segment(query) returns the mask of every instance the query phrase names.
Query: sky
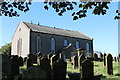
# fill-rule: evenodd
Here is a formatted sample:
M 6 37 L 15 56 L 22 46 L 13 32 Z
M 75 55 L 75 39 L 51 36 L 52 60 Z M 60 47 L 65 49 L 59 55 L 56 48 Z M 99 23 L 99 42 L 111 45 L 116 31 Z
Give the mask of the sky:
M 107 10 L 107 14 L 103 16 L 104 15 L 97 16 L 92 14 L 91 10 L 88 11 L 87 16 L 88 17 L 84 18 L 74 21 L 73 22 L 72 17 L 71 15 L 73 11 L 69 11 L 65 13 L 64 14 L 62 17 L 57 15 L 58 14 L 54 11 L 55 10 L 51 8 L 50 7 L 48 11 L 44 9 L 44 5 L 43 2 L 34 2 L 30 7 L 30 11 L 26 12 L 28 13 L 19 12 L 20 16 L 21 17 L 11 17 L 13 18 L 3 16 L 1 17 L 0 18 L 0 34 L 2 34 L 2 36 L 0 36 L 0 46 L 4 45 L 12 41 L 12 37 L 20 21 L 29 22 L 33 21 L 33 24 L 38 24 L 38 22 L 42 25 L 53 27 L 70 30 L 77 31 L 79 31 L 83 33 L 92 38 L 94 38 L 93 43 L 94 52 L 95 51 L 100 51 L 104 53 L 110 53 L 114 56 L 116 56 L 118 53 L 118 21 L 116 20 L 114 20 L 114 18 L 116 14 L 116 9 L 118 9 L 118 2 L 112 2 L 109 6 L 110 9 Z M 76 7 L 74 11 L 78 11 L 80 9 Z

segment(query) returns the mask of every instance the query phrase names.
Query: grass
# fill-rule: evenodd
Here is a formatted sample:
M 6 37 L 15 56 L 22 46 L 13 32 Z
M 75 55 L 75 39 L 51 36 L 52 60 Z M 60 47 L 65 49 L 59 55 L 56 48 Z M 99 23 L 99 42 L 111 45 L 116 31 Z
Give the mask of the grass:
M 114 80 L 118 78 L 119 77 L 120 79 L 120 76 L 116 75 L 118 74 L 118 63 L 113 62 L 113 75 L 107 75 L 106 72 L 106 68 L 103 63 L 103 62 L 94 61 L 94 75 L 102 74 L 104 77 L 100 80 L 107 80 L 104 78 L 113 78 L 111 79 L 107 79 L 109 80 L 113 80 L 114 77 Z M 79 70 L 78 69 L 74 69 L 70 61 L 68 59 L 67 62 L 67 77 L 66 75 L 67 80 L 69 80 L 68 75 L 68 73 L 79 73 Z M 25 64 L 22 68 L 21 66 L 20 69 L 21 71 L 26 69 L 26 68 Z
M 106 67 L 105 67 L 103 62 L 94 61 L 93 64 L 94 62 L 94 75 L 97 75 L 102 74 L 104 77 L 100 80 L 107 80 L 104 78 L 109 78 L 116 79 L 120 78 L 120 76 L 116 75 L 118 74 L 118 63 L 113 62 L 113 75 L 107 75 L 106 71 Z M 73 67 L 69 60 L 67 60 L 67 73 L 77 73 L 80 71 L 77 69 L 73 69 Z M 67 75 L 67 77 L 68 77 L 68 76 Z

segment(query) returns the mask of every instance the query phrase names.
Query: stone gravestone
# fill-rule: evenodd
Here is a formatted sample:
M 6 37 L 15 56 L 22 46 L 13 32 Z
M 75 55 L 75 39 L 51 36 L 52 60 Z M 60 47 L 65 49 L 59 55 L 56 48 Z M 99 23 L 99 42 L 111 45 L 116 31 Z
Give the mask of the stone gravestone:
M 98 61 L 98 56 L 95 52 L 94 56 L 94 60 L 97 61 Z
M 120 63 L 120 53 L 118 56 L 119 59 L 118 60 Z
M 103 55 L 104 54 L 100 53 L 100 61 L 103 61 Z
M 50 58 L 54 55 L 51 53 L 47 55 L 49 60 L 50 60 Z
M 42 68 L 40 65 L 38 66 L 33 66 L 24 71 L 22 75 L 22 80 L 48 80 L 46 78 L 47 74 L 46 73 Z
M 44 57 L 40 59 L 40 65 L 44 71 L 45 71 L 47 76 L 46 77 L 47 80 L 51 80 L 51 69 L 50 60 L 47 58 Z
M 23 59 L 20 55 L 19 60 L 19 66 L 23 66 Z
M 17 55 L 14 56 L 10 58 L 12 59 L 10 59 L 12 64 L 11 67 L 12 65 L 12 74 L 14 75 L 18 75 L 20 70 L 19 69 L 19 59 Z
M 106 65 L 106 54 L 105 52 L 103 56 L 105 57 L 103 57 L 104 65 L 105 67 Z
M 79 71 L 81 71 L 81 65 L 82 63 L 85 59 L 85 55 L 83 54 L 81 54 L 78 59 L 78 63 L 79 69 L 78 67 Z
M 117 58 L 115 57 L 114 56 L 114 61 L 117 62 Z
M 103 55 L 104 54 L 100 53 L 100 58 L 103 59 Z
M 50 60 L 51 61 L 51 65 L 53 65 L 53 63 L 55 63 L 59 58 L 59 54 L 55 54 L 57 55 L 53 55 Z
M 74 56 L 73 60 L 74 58 L 73 65 L 74 69 L 77 69 L 78 67 L 78 56 Z
M 66 80 L 66 75 L 67 63 L 63 61 L 65 60 L 62 59 L 58 59 L 60 60 L 56 60 L 58 61 L 53 64 L 53 69 L 52 67 L 53 73 L 52 72 L 53 77 L 53 80 Z
M 93 80 L 94 76 L 94 67 L 92 66 L 94 66 L 92 61 L 91 61 L 87 59 L 86 59 L 82 62 L 81 73 L 81 79 L 84 80 Z
M 111 54 L 108 54 L 107 56 L 106 63 L 107 68 L 106 68 L 107 70 L 107 74 L 112 75 L 113 75 L 113 62 L 112 64 L 113 58 Z
M 25 65 L 27 61 L 27 57 L 24 57 L 23 62 Z
M 119 57 L 117 57 L 117 61 L 119 64 Z
M 0 54 L 1 63 L 0 64 L 3 64 L 1 65 L 0 66 L 2 67 L 0 69 L 3 69 L 1 70 L 3 71 L 0 70 L 0 74 L 2 73 L 3 74 L 10 80 L 10 79 L 12 76 L 12 75 L 11 62 L 8 56 L 4 54 Z M 3 78 L 3 77 L 2 76 L 2 78 Z
M 33 64 L 32 60 L 29 56 L 27 59 L 26 66 L 27 64 L 27 68 L 31 67 Z
M 63 59 L 66 63 L 66 58 L 64 54 L 63 53 L 59 53 L 59 58 Z

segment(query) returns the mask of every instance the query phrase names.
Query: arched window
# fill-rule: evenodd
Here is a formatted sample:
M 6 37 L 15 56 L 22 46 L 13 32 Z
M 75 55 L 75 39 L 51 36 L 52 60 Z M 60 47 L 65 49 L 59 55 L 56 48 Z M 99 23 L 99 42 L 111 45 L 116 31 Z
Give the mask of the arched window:
M 89 43 L 87 41 L 86 46 L 86 56 L 89 56 Z
M 40 36 L 37 36 L 37 53 L 41 51 L 41 40 Z
M 76 41 L 76 49 L 80 48 L 80 46 L 79 41 Z
M 55 40 L 52 36 L 51 41 L 51 52 L 52 50 L 55 54 Z
M 21 56 L 22 50 L 22 39 L 20 37 L 17 42 L 17 52 L 18 56 Z
M 67 45 L 68 47 L 68 42 L 65 38 L 64 43 L 65 48 Z

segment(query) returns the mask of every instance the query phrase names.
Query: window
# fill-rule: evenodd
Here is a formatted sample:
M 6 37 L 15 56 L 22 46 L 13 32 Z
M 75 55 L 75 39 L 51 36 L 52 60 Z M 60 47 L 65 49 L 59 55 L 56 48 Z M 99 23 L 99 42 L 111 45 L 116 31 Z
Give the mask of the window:
M 51 52 L 52 50 L 55 54 L 55 40 L 52 36 L 51 41 Z
M 80 48 L 80 46 L 79 41 L 76 41 L 76 49 Z
M 68 46 L 68 41 L 66 40 L 64 40 L 64 45 L 65 47 Z
M 22 48 L 22 39 L 20 37 L 19 40 L 17 42 L 17 52 L 18 56 L 21 56 Z
M 37 36 L 37 53 L 41 51 L 41 40 L 40 36 Z
M 89 56 L 89 43 L 87 41 L 86 46 L 86 56 Z

